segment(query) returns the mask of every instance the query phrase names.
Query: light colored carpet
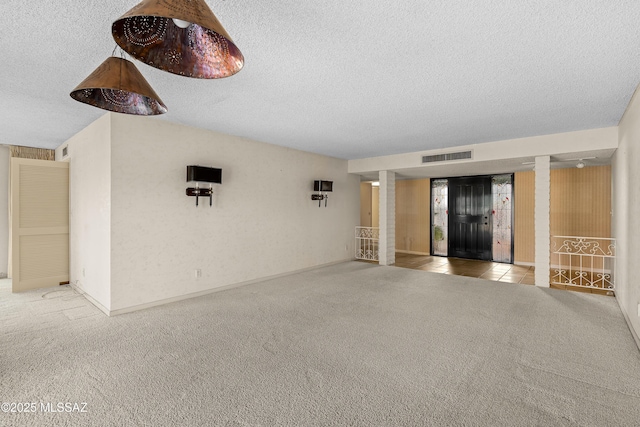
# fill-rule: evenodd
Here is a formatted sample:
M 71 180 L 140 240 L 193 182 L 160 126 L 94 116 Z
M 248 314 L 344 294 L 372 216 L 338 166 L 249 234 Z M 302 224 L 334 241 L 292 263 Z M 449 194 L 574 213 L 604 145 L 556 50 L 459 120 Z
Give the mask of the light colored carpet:
M 496 426 L 637 426 L 640 422 L 640 354 L 613 298 L 351 262 L 221 292 L 194 299 L 111 318 L 105 316 L 69 287 L 11 294 L 6 280 L 0 288 L 0 401 L 5 402 L 87 402 L 86 413 L 42 413 L 0 413 L 0 424 L 15 426 L 59 425 L 130 426 L 405 426 L 435 425 Z

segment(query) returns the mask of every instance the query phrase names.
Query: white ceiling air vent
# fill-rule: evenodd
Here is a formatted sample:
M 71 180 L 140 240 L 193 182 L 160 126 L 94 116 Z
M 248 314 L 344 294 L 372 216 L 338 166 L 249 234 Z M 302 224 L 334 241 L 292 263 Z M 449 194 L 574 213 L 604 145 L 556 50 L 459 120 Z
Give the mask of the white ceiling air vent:
M 440 154 L 434 155 L 422 156 L 422 164 L 428 163 L 449 161 L 467 159 L 472 159 L 472 151 L 463 151 L 461 152 L 457 152 Z
M 64 158 L 68 156 L 68 146 L 64 146 L 66 147 L 63 147 L 62 152 L 62 157 Z

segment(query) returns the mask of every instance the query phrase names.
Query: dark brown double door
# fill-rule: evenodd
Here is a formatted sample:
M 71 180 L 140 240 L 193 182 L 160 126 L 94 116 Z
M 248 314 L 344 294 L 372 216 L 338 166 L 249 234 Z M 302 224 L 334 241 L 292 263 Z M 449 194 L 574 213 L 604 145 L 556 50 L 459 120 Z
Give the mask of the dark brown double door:
M 448 256 L 455 257 L 485 260 L 492 260 L 492 217 L 491 212 L 492 206 L 491 177 L 473 177 L 471 178 L 449 178 L 449 229 Z

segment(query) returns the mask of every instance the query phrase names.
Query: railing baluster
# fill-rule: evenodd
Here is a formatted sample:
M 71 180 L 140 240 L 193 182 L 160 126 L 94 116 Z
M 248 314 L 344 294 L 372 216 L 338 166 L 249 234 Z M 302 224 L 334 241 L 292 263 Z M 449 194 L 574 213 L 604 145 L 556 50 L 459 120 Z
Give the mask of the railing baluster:
M 552 259 L 557 261 L 559 265 L 553 267 L 557 274 L 552 274 L 552 283 L 562 285 L 609 290 L 615 291 L 614 275 L 615 261 L 615 238 L 602 238 L 571 236 L 551 236 Z M 563 262 L 564 256 L 568 257 L 568 266 Z M 572 260 L 577 256 L 576 264 Z
M 356 259 L 361 259 L 374 261 L 378 261 L 378 253 L 377 249 L 378 237 L 378 228 L 370 227 L 360 227 L 358 226 L 355 233 L 356 245 L 357 250 L 355 255 Z

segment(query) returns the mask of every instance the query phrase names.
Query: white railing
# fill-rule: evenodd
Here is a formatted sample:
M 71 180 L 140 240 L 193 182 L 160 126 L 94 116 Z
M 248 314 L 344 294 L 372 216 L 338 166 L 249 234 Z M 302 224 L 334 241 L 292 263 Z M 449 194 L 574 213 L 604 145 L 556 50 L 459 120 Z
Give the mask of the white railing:
M 615 239 L 572 236 L 551 236 L 551 263 L 552 267 L 551 278 L 552 284 L 601 289 L 613 291 L 615 289 L 614 282 L 615 258 Z
M 378 261 L 378 252 L 379 228 L 371 227 L 363 227 L 357 226 L 355 229 L 355 258 L 360 259 L 374 261 Z

